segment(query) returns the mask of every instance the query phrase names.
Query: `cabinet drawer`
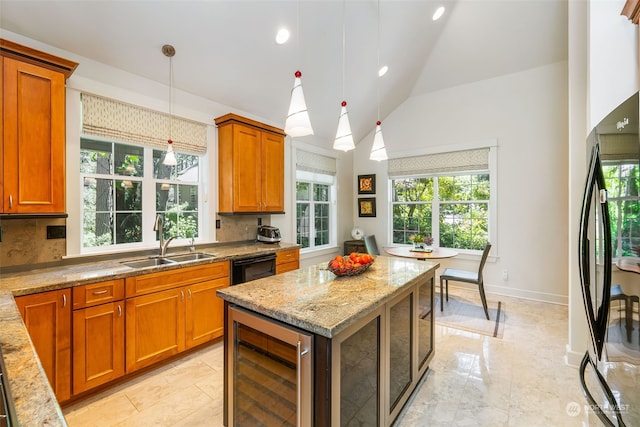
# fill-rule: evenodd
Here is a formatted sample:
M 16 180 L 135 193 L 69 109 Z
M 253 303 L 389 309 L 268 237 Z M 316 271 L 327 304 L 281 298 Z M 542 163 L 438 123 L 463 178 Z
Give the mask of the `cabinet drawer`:
M 73 310 L 115 301 L 124 299 L 124 279 L 118 279 L 116 280 L 107 281 L 81 286 L 73 287 Z
M 299 261 L 295 261 L 276 265 L 276 274 L 279 274 L 299 269 Z
M 213 279 L 220 278 L 229 277 L 230 272 L 229 261 L 214 263 L 191 267 L 186 267 L 167 271 L 148 274 L 126 278 L 126 297 L 132 297 L 192 284 Z
M 299 261 L 299 248 L 293 249 L 276 252 L 276 265 Z

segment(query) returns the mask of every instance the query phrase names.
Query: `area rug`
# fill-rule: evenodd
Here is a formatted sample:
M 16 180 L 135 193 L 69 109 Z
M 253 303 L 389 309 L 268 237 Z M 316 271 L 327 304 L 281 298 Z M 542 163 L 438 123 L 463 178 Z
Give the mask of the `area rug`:
M 444 311 L 440 312 L 440 307 L 439 294 L 436 298 L 435 305 L 435 310 L 436 324 L 447 327 L 499 338 L 503 337 L 505 323 L 506 317 L 505 304 L 500 301 L 487 300 L 490 318 L 491 320 L 486 319 L 479 294 L 474 296 L 453 295 L 450 288 L 449 300 L 444 302 Z

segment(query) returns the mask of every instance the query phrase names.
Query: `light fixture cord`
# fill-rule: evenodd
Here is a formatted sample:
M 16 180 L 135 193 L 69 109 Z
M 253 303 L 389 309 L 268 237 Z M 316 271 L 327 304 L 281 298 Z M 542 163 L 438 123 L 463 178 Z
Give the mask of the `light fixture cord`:
M 345 61 L 346 41 L 346 29 L 345 31 L 346 23 L 346 0 L 343 0 L 343 9 L 342 32 L 342 94 L 343 102 L 345 99 L 345 82 L 346 78 L 345 69 L 345 65 L 346 59 Z
M 296 44 L 297 70 L 301 69 L 300 68 L 300 45 L 299 28 L 300 4 L 300 0 L 298 0 L 297 4 L 296 17 Z
M 378 75 L 377 82 L 377 120 L 380 121 L 380 78 L 379 74 L 380 66 L 380 0 L 377 0 L 377 15 L 378 20 L 377 25 L 377 71 Z
M 173 97 L 172 93 L 173 81 L 173 69 L 172 60 L 173 56 L 170 56 L 170 64 L 169 81 L 170 79 L 169 86 L 169 98 L 170 102 L 169 109 L 170 133 L 170 135 L 169 139 L 172 140 L 172 113 Z

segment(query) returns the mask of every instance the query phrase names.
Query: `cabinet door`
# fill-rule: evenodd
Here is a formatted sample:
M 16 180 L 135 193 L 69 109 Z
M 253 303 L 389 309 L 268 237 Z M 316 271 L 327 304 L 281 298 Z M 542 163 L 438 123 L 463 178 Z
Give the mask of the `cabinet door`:
M 110 381 L 124 375 L 124 301 L 120 301 L 73 311 L 73 393 L 77 394 Z
M 224 307 L 223 300 L 216 295 L 216 290 L 224 288 L 229 286 L 229 278 L 222 278 L 208 281 L 189 286 L 186 290 L 187 292 L 186 307 L 186 348 L 190 348 L 219 337 L 223 335 L 224 323 Z
M 184 309 L 185 291 L 181 289 L 170 290 L 142 296 L 126 300 L 126 372 L 128 373 L 157 362 L 178 353 L 184 349 L 185 337 L 185 314 Z
M 234 124 L 233 136 L 234 140 L 233 145 L 233 168 L 235 177 L 233 185 L 234 197 L 234 212 L 256 212 L 260 210 L 261 202 L 261 192 L 262 184 L 261 179 L 260 137 L 261 133 L 257 130 L 252 128 L 236 124 Z
M 284 212 L 284 137 L 266 132 L 263 132 L 261 137 L 262 145 L 262 196 L 261 194 L 262 202 L 261 211 L 272 212 Z
M 44 370 L 55 393 L 58 401 L 64 401 L 69 399 L 71 394 L 71 296 L 70 288 L 18 297 L 15 299 L 25 324 Z
M 65 83 L 63 74 L 9 58 L 3 58 L 3 134 L 4 176 L 3 213 L 61 213 L 65 211 L 65 179 L 64 175 L 65 153 Z

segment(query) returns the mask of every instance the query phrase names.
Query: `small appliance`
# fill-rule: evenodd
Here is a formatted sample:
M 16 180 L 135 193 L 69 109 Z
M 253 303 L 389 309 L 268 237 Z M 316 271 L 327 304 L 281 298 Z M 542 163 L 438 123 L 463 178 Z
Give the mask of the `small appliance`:
M 276 243 L 281 241 L 281 235 L 279 229 L 275 227 L 267 225 L 258 226 L 257 233 L 257 240 L 261 242 L 268 243 Z

